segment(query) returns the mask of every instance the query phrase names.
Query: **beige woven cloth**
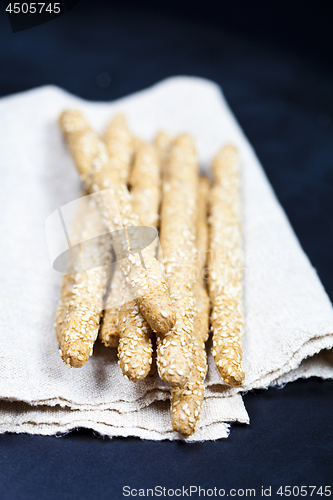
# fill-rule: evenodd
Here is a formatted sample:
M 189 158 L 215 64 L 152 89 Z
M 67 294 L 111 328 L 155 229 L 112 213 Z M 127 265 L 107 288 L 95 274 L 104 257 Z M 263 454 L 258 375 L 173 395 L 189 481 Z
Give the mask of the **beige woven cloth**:
M 58 114 L 66 107 L 81 108 L 95 128 L 100 132 L 115 112 L 124 111 L 133 132 L 144 139 L 150 140 L 160 128 L 175 134 L 185 131 L 190 132 L 196 140 L 202 169 L 207 169 L 211 158 L 225 142 L 232 141 L 240 150 L 243 168 L 244 230 L 245 264 L 244 293 L 246 323 L 244 341 L 245 390 L 279 384 L 314 375 L 326 378 L 333 377 L 333 357 L 331 349 L 333 345 L 333 309 L 316 273 L 303 251 L 251 147 L 231 113 L 218 86 L 208 81 L 195 78 L 179 77 L 169 79 L 147 90 L 113 103 L 91 103 L 77 98 L 56 87 L 48 86 L 0 99 L 0 176 L 1 262 L 0 315 L 0 432 L 21 432 L 52 435 L 83 426 L 109 436 L 137 436 L 148 439 L 180 439 L 171 429 L 167 386 L 154 377 L 135 385 L 124 380 L 116 363 L 115 351 L 97 345 L 93 356 L 82 369 L 70 369 L 60 360 L 53 324 L 54 315 L 59 297 L 61 275 L 53 270 L 47 249 L 44 225 L 48 216 L 59 207 L 77 198 L 82 188 L 57 125 Z M 210 440 L 228 436 L 230 423 L 236 421 L 247 423 L 249 419 L 240 394 L 223 386 L 210 356 L 205 405 L 199 426 L 192 440 Z

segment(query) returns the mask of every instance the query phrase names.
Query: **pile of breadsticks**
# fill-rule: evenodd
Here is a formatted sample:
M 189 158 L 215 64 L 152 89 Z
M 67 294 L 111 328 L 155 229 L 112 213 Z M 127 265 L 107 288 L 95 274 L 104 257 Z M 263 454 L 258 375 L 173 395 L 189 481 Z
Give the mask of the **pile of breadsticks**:
M 81 241 L 91 225 L 102 228 L 112 236 L 108 239 L 100 237 L 91 252 L 89 269 L 84 270 L 74 261 L 63 279 L 61 297 L 55 320 L 55 327 L 63 361 L 71 367 L 82 367 L 91 354 L 98 335 L 105 346 L 118 348 L 119 367 L 127 380 L 137 382 L 156 372 L 169 385 L 171 392 L 171 411 L 173 428 L 187 436 L 194 432 L 204 400 L 204 382 L 207 370 L 206 342 L 211 328 L 213 335 L 213 356 L 224 383 L 237 387 L 243 383 L 241 336 L 243 328 L 242 289 L 242 253 L 240 175 L 239 157 L 236 148 L 228 144 L 217 154 L 212 164 L 213 186 L 206 177 L 199 175 L 198 162 L 192 137 L 185 134 L 172 138 L 161 131 L 151 145 L 131 135 L 123 115 L 115 116 L 101 137 L 93 130 L 79 111 L 69 110 L 60 115 L 60 126 L 84 186 L 84 195 L 93 194 L 99 216 L 94 218 L 76 216 L 71 242 Z M 124 239 L 120 236 L 124 227 L 128 232 L 144 226 L 159 229 L 159 238 L 147 246 L 135 248 L 136 235 L 125 241 L 126 255 L 116 252 L 124 247 Z M 112 251 L 119 259 L 113 273 L 111 265 L 99 265 L 111 263 Z M 113 210 L 116 202 L 117 216 Z

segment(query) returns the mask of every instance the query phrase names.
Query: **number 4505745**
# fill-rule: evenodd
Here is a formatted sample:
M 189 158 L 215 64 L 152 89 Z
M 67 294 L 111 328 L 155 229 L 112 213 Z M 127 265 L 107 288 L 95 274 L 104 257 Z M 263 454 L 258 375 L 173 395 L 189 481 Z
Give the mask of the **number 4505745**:
M 287 486 L 283 486 L 285 487 L 280 486 L 276 493 L 276 494 L 282 496 L 290 496 L 294 497 L 301 496 L 331 496 L 331 486 L 324 486 L 326 487 L 320 486 L 321 487 L 313 486 L 293 486 L 295 487 Z
M 33 14 L 36 13 L 48 12 L 49 13 L 56 13 L 54 14 L 60 13 L 61 9 L 60 6 L 60 2 L 56 3 L 9 3 L 6 8 L 6 12 L 17 14 L 22 13 L 24 14 L 29 13 Z

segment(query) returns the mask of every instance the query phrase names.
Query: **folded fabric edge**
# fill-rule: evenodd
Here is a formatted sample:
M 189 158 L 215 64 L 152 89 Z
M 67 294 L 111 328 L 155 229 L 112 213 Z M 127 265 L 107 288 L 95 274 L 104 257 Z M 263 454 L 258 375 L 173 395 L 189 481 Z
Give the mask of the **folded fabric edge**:
M 298 370 L 302 362 L 316 355 L 324 350 L 332 349 L 333 345 L 333 336 L 330 332 L 319 338 L 314 337 L 303 345 L 295 352 L 293 354 L 285 364 L 277 370 L 269 373 L 245 386 L 244 390 L 238 392 L 248 391 L 254 389 L 263 389 L 276 386 L 284 383 L 294 381 L 302 376 Z M 317 376 L 314 368 L 310 376 Z M 276 382 L 281 379 L 286 381 L 279 383 Z M 317 375 L 321 377 L 319 370 Z
M 228 436 L 229 423 L 236 422 L 248 424 L 249 418 L 241 397 L 229 398 L 231 400 L 211 398 L 205 402 L 202 419 L 194 436 L 186 439 L 172 430 L 168 402 L 157 402 L 150 408 L 135 412 L 121 413 L 105 410 L 74 410 L 43 406 L 37 407 L 30 406 L 25 403 L 4 401 L 0 402 L 0 432 L 29 433 L 47 435 L 57 435 L 82 427 L 94 430 L 102 435 L 111 437 L 116 436 L 134 436 L 146 439 L 164 440 L 164 439 L 192 441 L 217 439 Z M 149 414 L 152 418 L 147 418 Z
M 48 436 L 63 437 L 69 433 L 83 428 L 91 430 L 98 434 L 98 437 L 104 438 L 129 437 L 135 437 L 146 440 L 163 441 L 167 440 L 172 441 L 176 440 L 188 443 L 211 441 L 219 439 L 224 439 L 228 437 L 230 433 L 230 424 L 222 422 L 212 424 L 205 429 L 204 435 L 201 431 L 196 431 L 195 435 L 190 438 L 185 438 L 174 432 L 162 433 L 141 428 L 128 428 L 124 427 L 120 428 L 99 423 L 83 420 L 61 425 L 55 424 L 43 424 L 32 422 L 27 422 L 21 425 L 5 426 L 0 425 L 0 434 L 8 433 L 19 434 L 28 434 Z
M 107 411 L 116 412 L 120 414 L 136 412 L 144 409 L 155 403 L 167 401 L 170 399 L 170 395 L 169 391 L 163 391 L 158 389 L 147 392 L 144 397 L 132 402 L 121 401 L 118 406 L 115 402 L 111 406 L 106 404 L 83 404 L 74 403 L 69 400 L 57 398 L 52 399 L 34 400 L 5 397 L 0 397 L 0 413 L 1 411 L 1 403 L 11 403 L 19 405 L 22 404 L 32 409 L 45 408 L 49 408 L 52 410 L 77 411 Z M 228 398 L 239 397 L 241 395 L 231 395 L 223 391 L 224 387 L 217 384 L 213 384 L 206 388 L 205 402 L 214 399 L 228 400 Z
M 273 382 L 275 386 L 281 387 L 297 379 L 307 379 L 313 377 L 319 378 L 323 380 L 333 379 L 333 373 L 332 369 L 333 363 L 333 349 L 328 350 L 324 349 L 318 353 L 303 360 L 298 367 L 284 374 Z
M 131 401 L 120 400 L 112 403 L 111 406 L 106 403 L 99 403 L 93 404 L 79 403 L 63 398 L 54 398 L 34 400 L 22 397 L 1 397 L 0 402 L 3 401 L 13 403 L 23 403 L 32 407 L 44 407 L 44 406 L 52 408 L 58 407 L 65 410 L 83 410 L 92 411 L 97 410 L 101 411 L 108 410 L 119 412 L 120 414 L 123 412 L 138 411 L 149 406 L 156 401 L 164 401 L 170 399 L 170 395 L 169 392 L 159 388 L 155 388 L 146 392 L 144 396 L 135 400 Z

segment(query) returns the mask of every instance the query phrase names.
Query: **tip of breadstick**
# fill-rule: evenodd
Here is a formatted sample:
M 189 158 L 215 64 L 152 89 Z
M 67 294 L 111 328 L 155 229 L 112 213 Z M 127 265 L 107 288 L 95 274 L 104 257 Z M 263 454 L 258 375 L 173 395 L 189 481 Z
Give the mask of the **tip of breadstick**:
M 173 429 L 187 437 L 191 436 L 195 431 L 198 420 L 199 422 L 201 403 L 200 406 L 197 403 L 198 399 L 189 398 L 182 395 L 183 391 L 180 391 L 180 397 L 172 397 L 175 399 L 171 406 L 171 417 Z
M 87 345 L 79 341 L 75 342 L 72 342 L 66 349 L 61 351 L 61 357 L 65 364 L 71 367 L 76 368 L 81 368 L 86 362 L 91 354 L 91 350 L 87 349 Z
M 88 125 L 83 115 L 79 110 L 75 109 L 70 109 L 68 110 L 64 110 L 59 117 L 59 124 L 62 130 L 69 133 L 73 133 L 83 129 Z
M 183 388 L 187 382 L 190 375 L 185 372 L 184 375 L 180 375 L 174 371 L 171 376 L 166 369 L 164 373 L 162 373 L 164 369 L 160 369 L 159 368 L 158 373 L 160 377 L 169 387 L 174 388 Z
M 102 337 L 100 337 L 101 340 L 103 344 L 107 347 L 114 348 L 118 348 L 119 338 L 118 334 L 108 334 L 110 335 L 105 335 Z
M 139 298 L 140 302 L 140 310 L 142 314 L 154 332 L 160 333 L 164 335 L 168 333 L 172 328 L 175 324 L 176 318 L 175 312 L 171 304 L 164 304 L 162 309 L 157 307 L 153 309 L 145 306 L 145 302 Z M 158 297 L 155 296 L 156 303 L 161 302 Z
M 221 148 L 217 154 L 217 157 L 224 158 L 235 157 L 238 153 L 237 147 L 232 144 L 229 143 L 227 144 Z
M 164 131 L 159 131 L 156 135 L 154 140 L 154 144 L 158 146 L 165 147 L 169 147 L 172 141 L 172 137 L 167 133 Z
M 174 144 L 177 148 L 178 146 L 194 148 L 194 141 L 191 135 L 184 133 L 175 138 Z
M 159 345 L 157 352 L 157 367 L 160 378 L 172 388 L 183 388 L 190 378 L 190 363 L 188 355 L 188 349 L 180 347 L 178 343 L 175 345 L 168 343 Z
M 148 359 L 148 363 L 142 363 L 142 359 L 138 359 L 139 366 L 132 366 L 132 364 L 126 364 L 120 360 L 118 362 L 121 369 L 123 375 L 130 381 L 135 383 L 140 381 L 144 379 L 148 376 L 150 372 L 151 366 Z
M 219 372 L 224 382 L 230 386 L 236 388 L 241 387 L 244 381 L 245 377 L 244 372 L 240 366 L 236 365 L 230 364 L 230 360 L 226 360 L 224 363 L 221 359 L 217 365 L 217 367 Z
M 151 369 L 152 357 L 152 346 L 149 332 L 144 339 L 135 340 L 135 337 L 131 338 L 120 338 L 118 352 L 118 356 L 119 360 L 118 363 L 124 376 L 129 380 L 133 382 L 137 382 L 142 380 L 147 377 Z M 134 341 L 136 342 L 135 347 L 130 343 Z
M 123 113 L 119 113 L 115 115 L 108 124 L 106 128 L 105 132 L 108 133 L 108 131 L 118 127 L 121 128 L 127 127 L 127 124 L 125 115 Z
M 237 148 L 231 144 L 227 144 L 219 151 L 213 161 L 212 166 L 212 170 L 214 179 L 217 183 L 221 182 L 223 175 L 227 171 L 231 168 L 232 169 L 239 167 L 239 154 Z
M 107 347 L 117 347 L 119 342 L 118 327 L 117 328 L 118 320 L 118 311 L 115 307 L 110 309 L 107 309 L 104 313 L 101 323 L 99 333 L 99 337 L 103 344 Z
M 160 333 L 165 334 L 169 332 L 175 324 L 176 318 L 174 310 L 170 307 L 168 308 L 164 307 L 166 308 L 160 310 L 156 316 L 156 328 L 153 328 L 154 331 L 158 331 Z
M 185 436 L 186 437 L 190 437 L 195 431 L 195 425 L 192 429 L 190 426 L 189 418 L 191 417 L 186 416 L 184 420 L 185 421 L 179 420 L 180 416 L 176 416 L 172 415 L 172 424 L 173 430 Z M 180 415 L 184 415 L 184 413 L 180 411 Z

